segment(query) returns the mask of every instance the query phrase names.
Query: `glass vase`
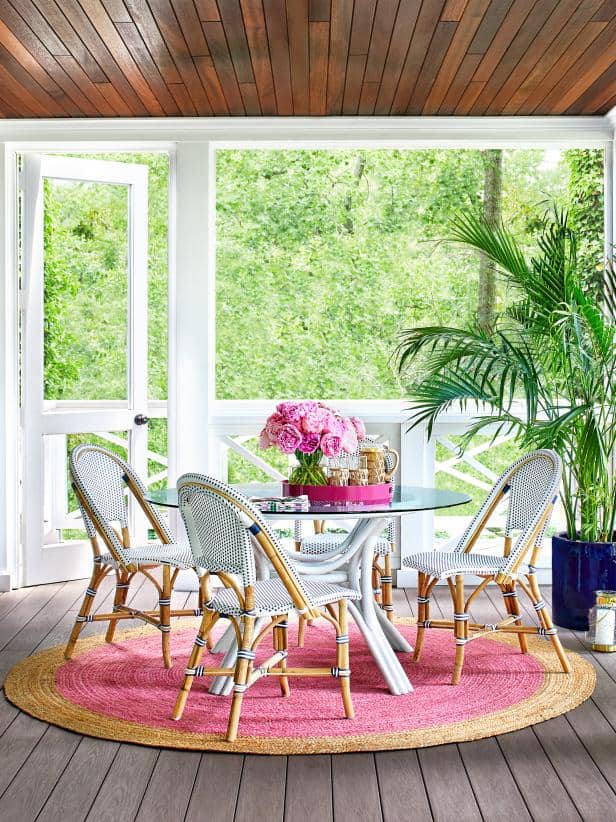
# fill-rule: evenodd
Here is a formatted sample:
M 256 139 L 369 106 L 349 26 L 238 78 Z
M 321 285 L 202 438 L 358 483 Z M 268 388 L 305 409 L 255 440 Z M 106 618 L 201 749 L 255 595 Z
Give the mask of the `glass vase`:
M 320 464 L 323 455 L 321 450 L 317 449 L 312 453 L 308 454 L 298 450 L 295 451 L 295 455 L 298 461 L 298 466 L 294 468 L 289 478 L 289 483 L 296 485 L 315 485 L 320 486 L 327 485 L 327 478 Z

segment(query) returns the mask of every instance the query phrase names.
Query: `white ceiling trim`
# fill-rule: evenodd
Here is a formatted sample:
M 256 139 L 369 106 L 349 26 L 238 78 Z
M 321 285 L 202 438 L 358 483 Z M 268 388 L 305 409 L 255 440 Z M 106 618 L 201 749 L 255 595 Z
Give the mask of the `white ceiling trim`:
M 248 147 L 283 146 L 296 144 L 341 147 L 357 145 L 387 147 L 403 147 L 476 145 L 502 147 L 521 145 L 605 145 L 613 140 L 616 123 L 614 111 L 607 116 L 583 117 L 340 117 L 307 118 L 303 117 L 215 118 L 119 118 L 0 120 L 0 141 L 12 144 L 52 147 L 52 143 L 82 143 L 91 146 L 113 140 L 125 144 L 127 148 L 157 142 L 168 144 L 182 142 L 209 141 L 224 145 L 242 143 Z

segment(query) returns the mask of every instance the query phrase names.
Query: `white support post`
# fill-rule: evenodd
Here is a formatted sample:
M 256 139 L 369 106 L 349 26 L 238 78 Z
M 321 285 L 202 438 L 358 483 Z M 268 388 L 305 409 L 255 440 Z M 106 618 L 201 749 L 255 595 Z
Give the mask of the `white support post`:
M 0 571 L 0 591 L 6 591 L 16 584 L 19 563 L 18 472 L 18 424 L 17 413 L 18 401 L 17 362 L 17 284 L 15 274 L 15 205 L 14 201 L 15 181 L 15 169 L 13 165 L 13 154 L 0 142 L 0 272 L 0 364 Z
M 401 485 L 434 486 L 435 449 L 434 440 L 428 441 L 423 425 L 406 432 L 406 423 L 401 426 L 401 458 L 400 481 Z M 401 567 L 397 574 L 397 587 L 416 587 L 417 575 L 415 570 L 404 568 L 403 563 L 405 556 L 421 551 L 431 550 L 433 546 L 434 522 L 434 513 L 430 511 L 405 515 L 401 517 L 400 539 Z
M 613 141 L 605 150 L 604 155 L 604 224 L 605 246 L 605 255 L 607 260 L 614 260 L 614 240 L 616 236 L 616 214 L 614 208 L 614 193 L 616 189 L 616 145 Z
M 605 244 L 605 260 L 613 263 L 616 259 L 614 248 L 616 233 L 616 213 L 614 199 L 616 188 L 616 140 L 612 141 L 605 149 L 604 158 L 604 222 Z M 608 116 L 609 121 L 616 137 L 616 109 L 612 109 Z M 616 472 L 616 453 L 612 453 L 611 458 L 611 473 Z
M 174 274 L 172 301 L 175 305 L 175 318 L 171 330 L 170 374 L 174 376 L 170 386 L 169 401 L 170 485 L 175 485 L 177 476 L 187 471 L 209 472 L 211 468 L 210 423 L 215 358 L 214 339 L 214 242 L 215 214 L 214 165 L 209 142 L 178 143 L 174 159 L 174 172 L 175 196 L 171 216 L 175 229 L 172 233 L 173 256 L 171 269 Z

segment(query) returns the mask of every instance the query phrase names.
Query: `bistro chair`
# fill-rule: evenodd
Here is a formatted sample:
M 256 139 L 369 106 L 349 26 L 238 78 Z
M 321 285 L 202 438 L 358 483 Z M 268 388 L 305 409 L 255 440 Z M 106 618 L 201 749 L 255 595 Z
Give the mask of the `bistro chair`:
M 345 716 L 352 719 L 354 715 L 350 687 L 349 644 L 347 621 L 347 600 L 360 598 L 360 593 L 334 584 L 301 578 L 259 511 L 241 494 L 225 483 L 200 474 L 186 474 L 178 480 L 178 501 L 193 554 L 193 564 L 205 569 L 201 579 L 204 613 L 172 715 L 176 721 L 181 718 L 194 678 L 202 676 L 232 676 L 234 684 L 226 740 L 236 740 L 244 693 L 259 679 L 270 674 L 278 676 L 283 696 L 289 695 L 288 676 L 332 676 L 340 680 Z M 330 668 L 287 668 L 288 615 L 292 612 L 315 619 L 323 618 L 332 624 L 336 633 L 336 663 Z M 234 629 L 238 647 L 235 668 L 208 667 L 201 664 L 203 653 L 211 630 L 220 618 L 229 620 Z M 274 654 L 257 665 L 254 661 L 258 645 L 272 629 Z M 266 558 L 273 570 L 271 578 L 258 580 L 256 575 L 257 559 Z M 210 574 L 216 574 L 224 587 L 211 593 Z
M 73 489 L 78 499 L 85 527 L 93 552 L 94 565 L 91 579 L 65 651 L 65 658 L 70 660 L 78 638 L 85 623 L 97 621 L 109 621 L 105 639 L 112 643 L 118 619 L 140 619 L 158 628 L 162 635 L 162 650 L 165 667 L 171 668 L 170 636 L 172 616 L 201 615 L 201 610 L 171 610 L 171 597 L 174 583 L 180 569 L 195 568 L 189 544 L 174 543 L 168 528 L 147 500 L 145 486 L 139 477 L 127 463 L 111 451 L 94 445 L 85 444 L 76 447 L 70 455 L 70 470 Z M 129 530 L 126 493 L 132 494 L 160 541 L 133 547 Z M 143 574 L 154 586 L 158 593 L 158 610 L 140 611 L 126 605 L 131 583 L 137 574 Z M 92 614 L 91 610 L 101 582 L 113 570 L 116 579 L 113 613 Z M 152 572 L 162 566 L 162 582 L 157 581 Z
M 550 639 L 565 674 L 571 671 L 559 638 L 539 589 L 536 577 L 536 566 L 543 538 L 558 496 L 562 468 L 560 458 L 552 450 L 538 450 L 519 459 L 501 475 L 452 552 L 438 551 L 418 553 L 404 559 L 404 566 L 418 570 L 418 611 L 417 636 L 413 661 L 419 660 L 426 630 L 430 628 L 453 628 L 456 646 L 452 684 L 457 685 L 461 678 L 466 643 L 495 631 L 517 634 L 521 652 L 527 653 L 527 635 L 537 635 Z M 497 584 L 502 594 L 507 616 L 495 624 L 479 624 L 471 622 L 468 610 L 475 596 L 492 582 Z M 504 539 L 503 555 L 489 555 L 473 551 L 478 539 L 497 507 L 506 497 L 508 502 Z M 430 619 L 430 597 L 434 586 L 442 579 L 447 580 L 453 603 L 454 620 Z M 538 625 L 523 625 L 516 587 L 520 589 L 529 599 L 537 615 Z M 464 585 L 467 574 L 483 579 L 465 600 Z
M 391 557 L 396 547 L 396 521 L 393 517 L 388 523 L 383 535 L 377 539 L 374 548 L 374 556 L 372 568 L 372 583 L 375 600 L 386 613 L 389 620 L 394 622 L 393 587 L 393 578 L 391 564 Z M 295 546 L 298 551 L 305 554 L 322 555 L 340 553 L 349 534 L 332 533 L 325 530 L 325 521 L 314 520 L 314 535 L 303 536 L 303 520 L 296 520 L 294 532 Z M 377 443 L 381 437 L 366 437 L 359 441 L 356 452 L 351 456 L 358 457 L 362 448 Z M 303 623 L 300 623 L 300 645 L 303 637 Z M 396 467 L 393 462 L 387 465 L 388 471 Z

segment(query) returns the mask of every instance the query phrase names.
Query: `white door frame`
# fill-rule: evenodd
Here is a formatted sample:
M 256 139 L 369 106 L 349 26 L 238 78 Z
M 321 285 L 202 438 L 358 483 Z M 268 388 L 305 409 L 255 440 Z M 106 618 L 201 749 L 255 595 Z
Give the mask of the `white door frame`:
M 129 458 L 141 475 L 147 471 L 147 427 L 134 424 L 135 414 L 147 412 L 147 338 L 148 172 L 146 166 L 99 160 L 25 154 L 20 184 L 23 192 L 23 235 L 24 241 L 21 294 L 23 378 L 21 427 L 22 431 L 22 547 L 17 580 L 28 585 L 86 576 L 90 570 L 91 558 L 81 542 L 57 543 L 45 539 L 43 522 L 44 494 L 45 435 L 103 431 L 129 431 Z M 127 401 L 75 402 L 71 401 L 45 402 L 43 392 L 43 282 L 44 260 L 43 237 L 43 179 L 104 183 L 126 186 L 128 201 L 128 290 Z

